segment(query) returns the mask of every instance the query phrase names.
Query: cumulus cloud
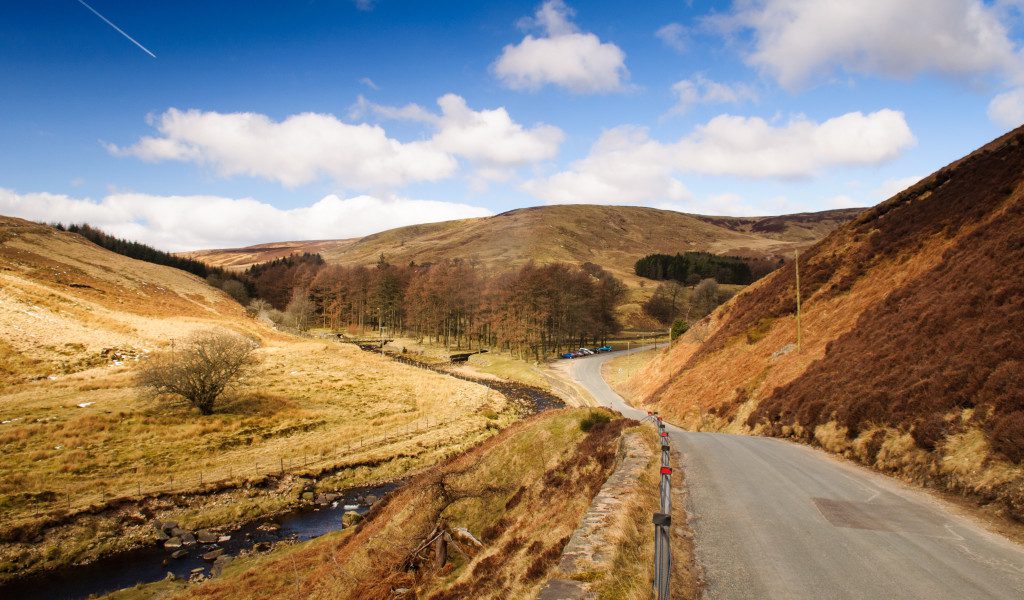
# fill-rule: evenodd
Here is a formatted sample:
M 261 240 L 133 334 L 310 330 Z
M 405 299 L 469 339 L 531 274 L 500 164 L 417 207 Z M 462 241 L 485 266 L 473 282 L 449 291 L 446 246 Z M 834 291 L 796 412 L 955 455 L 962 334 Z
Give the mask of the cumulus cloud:
M 348 198 L 329 195 L 308 206 L 289 209 L 281 209 L 251 198 L 229 198 L 214 196 L 163 196 L 135 193 L 113 193 L 98 201 L 48 193 L 20 194 L 0 187 L 0 213 L 42 222 L 89 223 L 117 236 L 139 241 L 170 251 L 231 247 L 283 240 L 350 238 L 405 225 L 492 215 L 488 209 L 458 203 L 402 198 L 387 199 L 364 195 Z
M 519 44 L 505 46 L 500 56 L 492 65 L 493 72 L 507 88 L 519 90 L 536 90 L 547 84 L 558 85 L 576 93 L 598 93 L 622 90 L 628 76 L 624 52 L 614 44 L 602 41 L 593 33 L 580 32 L 571 19 L 574 13 L 562 0 L 548 0 L 537 11 L 533 17 L 521 20 L 521 27 L 541 29 L 540 38 L 528 33 Z
M 676 104 L 669 113 L 684 113 L 697 104 L 738 104 L 745 101 L 755 101 L 759 98 L 757 92 L 752 85 L 741 83 L 724 83 L 711 80 L 701 74 L 697 74 L 692 78 L 679 81 L 672 85 L 672 91 L 676 98 Z
M 406 142 L 392 139 L 380 125 L 346 123 L 331 115 L 304 113 L 276 121 L 257 113 L 224 113 L 170 109 L 154 120 L 160 136 L 146 136 L 130 147 L 107 146 L 114 155 L 133 156 L 147 161 L 178 160 L 207 165 L 223 176 L 245 175 L 266 178 L 292 187 L 328 177 L 343 186 L 358 189 L 392 189 L 413 182 L 434 181 L 450 177 L 457 171 L 459 157 L 486 168 L 511 168 L 554 157 L 565 135 L 559 128 L 542 124 L 529 128 L 515 122 L 504 107 L 476 112 L 459 96 L 450 93 L 439 98 L 440 115 L 414 104 L 398 107 L 373 104 L 361 96 L 350 112 L 350 119 L 359 119 L 370 113 L 386 119 L 411 120 L 428 124 L 436 130 L 431 139 Z
M 418 181 L 434 181 L 451 176 L 457 169 L 457 160 L 428 142 L 418 141 L 404 143 L 389 137 L 382 127 L 366 124 L 348 124 L 329 114 L 302 113 L 277 121 L 259 113 L 223 113 L 194 110 L 183 111 L 171 108 L 157 118 L 155 124 L 161 135 L 144 137 L 135 144 L 124 148 L 109 145 L 108 149 L 115 155 L 129 155 L 153 162 L 165 160 L 187 161 L 208 165 L 222 176 L 247 175 L 276 181 L 291 187 L 306 184 L 324 177 L 329 177 L 344 185 L 356 188 L 395 187 Z
M 993 98 L 988 107 L 988 116 L 996 124 L 1006 128 L 1013 128 L 1024 124 L 1024 88 L 1018 88 L 1002 93 Z
M 667 46 L 681 53 L 687 51 L 687 37 L 688 31 L 683 25 L 674 22 L 665 25 L 656 31 L 654 35 Z
M 645 128 L 624 126 L 605 131 L 585 158 L 571 164 L 569 169 L 547 177 L 531 179 L 523 184 L 523 189 L 548 202 L 601 202 L 606 203 L 668 201 L 686 200 L 692 196 L 675 174 L 681 173 L 758 178 L 793 178 L 810 176 L 827 167 L 878 164 L 894 159 L 916 142 L 901 112 L 885 109 L 869 114 L 852 112 L 819 123 L 798 116 L 783 124 L 773 124 L 760 118 L 721 115 L 698 127 L 690 134 L 670 144 L 652 139 Z
M 396 107 L 371 103 L 361 97 L 353 109 L 358 114 L 371 113 L 381 118 L 416 121 L 428 124 L 436 131 L 430 141 L 433 146 L 442 151 L 467 160 L 476 167 L 471 178 L 474 189 L 482 190 L 486 181 L 505 181 L 511 178 L 513 169 L 524 165 L 554 158 L 565 136 L 563 131 L 551 125 L 538 124 L 528 128 L 514 121 L 504 107 L 487 110 L 472 110 L 461 96 L 448 94 L 438 99 L 439 114 L 415 104 Z
M 795 89 L 805 85 L 815 76 L 829 76 L 837 70 L 896 78 L 909 78 L 920 73 L 928 72 L 963 78 L 995 73 L 1019 79 L 1022 73 L 1020 57 L 1001 17 L 1006 9 L 998 3 L 991 5 L 978 0 L 804 0 L 738 0 L 731 14 L 709 18 L 710 22 L 728 32 L 752 31 L 753 48 L 746 58 L 749 64 L 759 67 L 777 79 L 786 88 Z

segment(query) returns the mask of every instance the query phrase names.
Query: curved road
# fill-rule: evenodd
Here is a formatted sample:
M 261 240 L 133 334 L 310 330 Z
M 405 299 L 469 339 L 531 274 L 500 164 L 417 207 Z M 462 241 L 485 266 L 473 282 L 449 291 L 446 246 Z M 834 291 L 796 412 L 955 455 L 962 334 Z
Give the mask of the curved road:
M 681 451 L 689 496 L 687 508 L 695 539 L 696 557 L 704 572 L 707 599 L 999 599 L 1024 599 L 1024 548 L 974 524 L 921 491 L 809 447 L 771 438 L 713 433 L 687 432 L 669 425 L 671 443 Z M 601 375 L 601 365 L 626 351 L 572 360 L 566 371 L 600 403 L 637 419 L 647 414 L 632 408 L 607 385 Z

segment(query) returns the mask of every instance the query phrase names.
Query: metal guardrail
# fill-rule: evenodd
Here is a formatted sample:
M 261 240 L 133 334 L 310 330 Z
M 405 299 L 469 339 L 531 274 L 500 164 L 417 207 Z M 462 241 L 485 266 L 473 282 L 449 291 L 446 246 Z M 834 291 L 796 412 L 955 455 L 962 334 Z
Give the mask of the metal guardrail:
M 660 493 L 660 512 L 654 513 L 653 517 L 654 531 L 654 573 L 652 587 L 652 596 L 658 600 L 668 600 L 670 596 L 670 583 L 672 566 L 670 537 L 671 523 L 671 476 L 670 449 L 668 433 L 662 418 L 655 413 L 648 414 L 656 423 L 662 450 Z

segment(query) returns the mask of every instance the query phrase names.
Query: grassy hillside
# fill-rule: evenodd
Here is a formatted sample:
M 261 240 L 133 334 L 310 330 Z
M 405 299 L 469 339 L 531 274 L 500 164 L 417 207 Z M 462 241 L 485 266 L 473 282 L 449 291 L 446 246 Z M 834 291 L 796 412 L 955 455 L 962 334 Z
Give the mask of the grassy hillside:
M 534 597 L 547 579 L 557 573 L 560 554 L 596 494 L 615 467 L 620 438 L 629 422 L 620 419 L 598 424 L 585 433 L 579 423 L 589 410 L 567 410 L 544 413 L 512 427 L 480 446 L 416 478 L 387 502 L 377 506 L 359 526 L 308 543 L 237 560 L 216 580 L 186 587 L 182 582 L 166 582 L 113 595 L 118 600 L 141 598 L 326 598 L 379 599 L 399 597 L 441 599 L 467 598 L 494 599 Z M 653 451 L 636 492 L 621 496 L 620 529 L 611 536 L 618 544 L 606 549 L 612 559 L 610 572 L 590 571 L 587 579 L 603 598 L 647 598 L 653 549 L 649 533 L 649 514 L 657 505 L 658 462 Z M 431 557 L 417 569 L 402 568 L 409 556 L 423 543 L 437 524 L 465 528 L 484 543 L 482 550 L 463 557 L 453 546 L 446 567 L 436 570 Z M 637 428 L 652 449 L 656 443 L 650 429 Z
M 803 349 L 795 349 L 795 270 L 791 263 L 734 298 L 633 378 L 630 385 L 640 398 L 689 426 L 786 436 L 814 444 L 919 482 L 968 493 L 1024 520 L 1024 347 L 1024 278 L 1024 129 L 1018 129 L 941 170 L 842 227 L 800 257 L 803 303 Z
M 225 524 L 275 511 L 296 500 L 292 489 L 298 477 L 313 478 L 324 491 L 401 477 L 487 438 L 515 418 L 503 396 L 477 385 L 394 362 L 349 346 L 294 338 L 275 331 L 250 318 L 224 293 L 181 271 L 137 261 L 104 250 L 75 235 L 14 219 L 0 219 L 0 345 L 3 380 L 0 389 L 0 564 L 0 577 L 94 558 L 105 553 L 150 542 L 152 533 L 140 514 L 174 519 L 195 527 Z M 202 417 L 191 407 L 142 394 L 133 384 L 138 358 L 196 330 L 216 327 L 240 332 L 260 340 L 261 369 L 226 397 L 213 416 Z
M 530 260 L 541 262 L 595 262 L 634 286 L 639 282 L 632 270 L 636 259 L 648 254 L 701 250 L 715 253 L 762 257 L 776 256 L 796 245 L 807 245 L 856 215 L 858 210 L 833 211 L 784 217 L 746 218 L 705 217 L 649 208 L 620 206 L 559 205 L 514 210 L 494 216 L 398 228 L 354 240 L 274 243 L 238 249 L 200 251 L 187 254 L 212 265 L 240 268 L 296 252 L 320 252 L 328 262 L 350 265 L 375 263 L 382 253 L 396 264 L 435 262 L 447 258 L 474 258 L 486 265 L 499 267 L 520 265 Z

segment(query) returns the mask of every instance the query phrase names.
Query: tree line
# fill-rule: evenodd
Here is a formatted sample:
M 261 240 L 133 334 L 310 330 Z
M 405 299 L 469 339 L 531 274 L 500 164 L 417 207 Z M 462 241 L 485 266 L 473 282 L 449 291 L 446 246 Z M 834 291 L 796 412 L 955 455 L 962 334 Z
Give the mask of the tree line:
M 539 265 L 532 263 L 499 273 L 490 273 L 472 260 L 448 260 L 433 264 L 403 266 L 391 264 L 383 256 L 373 267 L 324 265 L 305 283 L 308 271 L 292 279 L 294 287 L 285 313 L 303 324 L 314 324 L 334 330 L 347 330 L 368 335 L 410 335 L 456 348 L 471 349 L 485 347 L 506 349 L 519 356 L 539 359 L 549 354 L 604 341 L 621 329 L 614 312 L 627 290 L 623 283 L 600 267 L 590 263 L 579 266 L 561 263 Z
M 754 280 L 750 265 L 743 259 L 736 257 L 720 256 L 705 252 L 686 252 L 675 256 L 664 254 L 652 254 L 641 258 L 635 263 L 634 270 L 638 276 L 659 280 L 672 280 L 693 286 L 704 279 L 713 278 L 719 283 L 746 285 Z

